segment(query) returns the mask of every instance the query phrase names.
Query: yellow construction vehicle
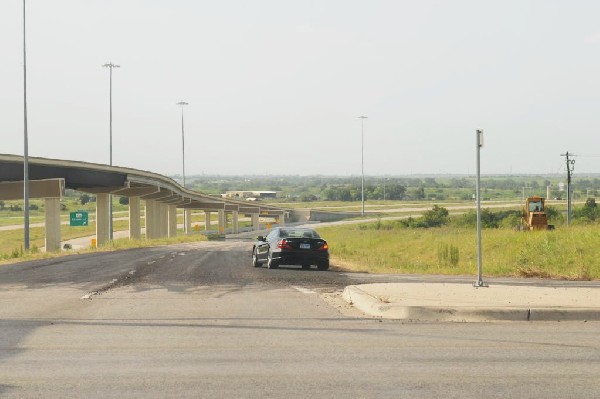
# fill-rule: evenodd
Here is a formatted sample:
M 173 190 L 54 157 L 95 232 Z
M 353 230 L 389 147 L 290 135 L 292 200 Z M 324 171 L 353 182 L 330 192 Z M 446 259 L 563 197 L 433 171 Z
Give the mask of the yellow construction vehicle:
M 545 199 L 541 197 L 535 196 L 527 198 L 524 206 L 522 210 L 522 217 L 521 221 L 523 230 L 550 230 L 554 229 L 554 225 L 549 225 L 545 208 Z

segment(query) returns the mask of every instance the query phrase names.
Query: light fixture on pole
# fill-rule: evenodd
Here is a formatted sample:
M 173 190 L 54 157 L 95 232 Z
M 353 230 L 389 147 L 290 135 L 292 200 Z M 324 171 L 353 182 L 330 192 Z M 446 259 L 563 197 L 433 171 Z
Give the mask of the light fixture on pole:
M 29 214 L 29 172 L 28 149 L 28 136 L 27 113 L 27 90 L 26 67 L 26 5 L 25 0 L 23 0 L 23 66 L 24 88 L 24 178 L 24 250 L 28 251 L 30 247 Z
M 112 156 L 112 99 L 112 72 L 114 68 L 119 68 L 121 67 L 110 62 L 101 66 L 106 67 L 110 69 L 109 78 L 109 137 L 110 135 L 109 144 L 109 164 L 111 167 L 113 163 Z M 112 196 L 113 195 L 109 194 L 109 238 L 112 242 L 113 238 L 113 223 L 112 200 Z
M 368 118 L 368 117 L 363 115 L 357 118 L 361 119 L 361 175 L 362 176 L 361 181 L 361 200 L 362 206 L 361 211 L 361 215 L 364 216 L 365 212 L 365 206 L 364 201 L 365 203 L 364 194 L 364 120 Z
M 179 102 L 175 104 L 181 106 L 181 123 L 182 145 L 182 173 L 183 187 L 185 188 L 186 184 L 185 173 L 185 146 L 184 125 L 184 106 L 190 105 L 189 104 L 189 103 L 182 101 Z

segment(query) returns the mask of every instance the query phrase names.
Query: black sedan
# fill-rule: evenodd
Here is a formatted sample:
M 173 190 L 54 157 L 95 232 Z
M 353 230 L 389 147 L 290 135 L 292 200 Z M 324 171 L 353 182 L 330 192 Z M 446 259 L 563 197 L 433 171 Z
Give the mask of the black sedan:
M 252 258 L 254 267 L 259 267 L 266 262 L 268 269 L 276 268 L 280 265 L 301 265 L 303 269 L 309 269 L 312 265 L 316 265 L 319 270 L 329 270 L 329 254 L 327 242 L 320 237 L 316 231 L 306 228 L 284 227 L 279 227 L 270 231 L 266 237 L 259 236 L 253 247 L 252 254 Z

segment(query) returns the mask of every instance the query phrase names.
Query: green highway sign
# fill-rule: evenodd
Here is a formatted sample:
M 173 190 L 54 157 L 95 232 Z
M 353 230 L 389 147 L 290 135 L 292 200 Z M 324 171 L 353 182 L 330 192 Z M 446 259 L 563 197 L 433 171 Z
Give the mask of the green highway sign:
M 70 212 L 70 226 L 88 226 L 88 212 L 84 211 L 79 211 L 75 212 Z

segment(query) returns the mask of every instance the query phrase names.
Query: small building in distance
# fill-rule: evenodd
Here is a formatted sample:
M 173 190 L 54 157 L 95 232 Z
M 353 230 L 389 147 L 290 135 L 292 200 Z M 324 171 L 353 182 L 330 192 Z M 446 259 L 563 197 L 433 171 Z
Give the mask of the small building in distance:
M 274 191 L 227 191 L 222 197 L 236 199 L 255 200 L 268 199 L 266 198 L 272 199 L 280 197 L 280 192 Z

